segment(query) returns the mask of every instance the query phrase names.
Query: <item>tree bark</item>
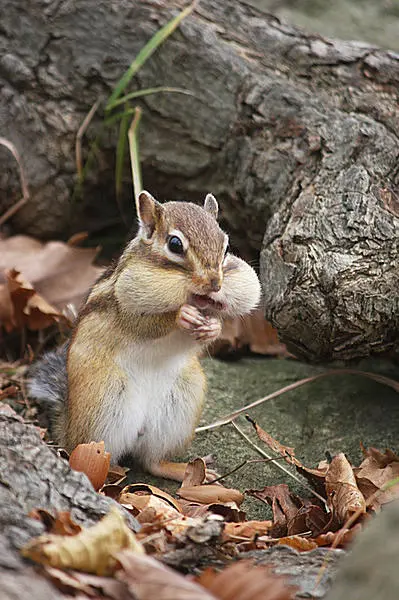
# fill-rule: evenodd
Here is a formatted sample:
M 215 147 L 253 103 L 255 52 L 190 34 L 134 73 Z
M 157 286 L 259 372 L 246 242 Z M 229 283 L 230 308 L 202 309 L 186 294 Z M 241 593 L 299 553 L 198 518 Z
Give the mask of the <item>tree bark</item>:
M 67 461 L 61 458 L 41 440 L 38 427 L 26 424 L 9 406 L 0 403 L 0 597 L 5 599 L 12 598 L 30 598 L 34 600 L 44 600 L 64 597 L 53 584 L 47 581 L 32 567 L 30 562 L 22 558 L 19 551 L 30 539 L 43 533 L 45 529 L 43 523 L 28 515 L 34 509 L 44 509 L 54 515 L 59 511 L 69 511 L 74 521 L 85 527 L 92 525 L 108 513 L 111 505 L 119 506 L 131 528 L 137 532 L 138 523 L 129 513 L 109 498 L 97 494 L 86 476 L 71 469 Z
M 188 89 L 193 95 L 161 94 L 143 99 L 144 118 L 141 133 L 141 153 L 146 185 L 161 198 L 200 200 L 208 190 L 220 198 L 223 219 L 235 245 L 246 258 L 256 259 L 262 246 L 260 265 L 267 317 L 278 327 L 282 338 L 296 353 L 311 359 L 351 358 L 397 348 L 399 323 L 398 266 L 399 203 L 398 198 L 398 108 L 399 56 L 361 43 L 333 41 L 306 34 L 239 1 L 232 3 L 202 0 L 190 16 L 135 77 L 134 88 L 166 85 Z M 65 229 L 69 216 L 69 201 L 75 182 L 74 149 L 75 135 L 84 116 L 99 97 L 105 99 L 125 69 L 152 34 L 183 6 L 183 1 L 127 0 L 50 0 L 3 0 L 0 9 L 0 131 L 20 149 L 33 197 L 14 218 L 14 228 L 47 237 Z M 86 198 L 109 188 L 113 177 L 111 151 L 116 141 L 111 137 L 103 144 L 103 166 L 92 174 L 86 188 Z M 1 173 L 0 190 L 6 199 L 0 204 L 0 213 L 11 200 L 10 189 L 17 189 L 15 170 L 10 166 Z M 93 136 L 101 123 L 101 113 L 93 120 L 90 130 Z

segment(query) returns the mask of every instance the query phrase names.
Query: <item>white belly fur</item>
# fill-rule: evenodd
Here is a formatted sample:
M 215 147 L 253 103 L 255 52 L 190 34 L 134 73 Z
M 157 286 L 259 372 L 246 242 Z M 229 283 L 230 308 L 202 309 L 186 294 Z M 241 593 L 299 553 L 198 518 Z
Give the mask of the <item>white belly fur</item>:
M 196 345 L 185 333 L 175 332 L 163 338 L 138 344 L 131 344 L 120 351 L 115 361 L 127 376 L 127 381 L 122 390 L 119 398 L 107 398 L 107 412 L 112 418 L 102 420 L 108 424 L 101 433 L 107 450 L 111 452 L 111 458 L 114 463 L 125 453 L 130 453 L 146 465 L 162 460 L 184 443 L 191 436 L 197 408 L 191 401 L 175 388 L 176 382 L 182 370 L 197 351 Z

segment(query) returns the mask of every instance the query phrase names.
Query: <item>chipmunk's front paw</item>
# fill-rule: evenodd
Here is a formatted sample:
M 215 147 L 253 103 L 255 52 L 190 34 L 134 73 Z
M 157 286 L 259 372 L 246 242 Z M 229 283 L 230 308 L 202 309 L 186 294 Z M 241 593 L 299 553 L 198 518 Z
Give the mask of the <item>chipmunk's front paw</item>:
M 203 315 L 196 307 L 186 304 L 181 307 L 177 317 L 177 323 L 179 327 L 185 330 L 193 336 L 198 341 L 202 343 L 209 343 L 217 339 L 221 332 L 222 326 L 221 321 L 216 317 Z

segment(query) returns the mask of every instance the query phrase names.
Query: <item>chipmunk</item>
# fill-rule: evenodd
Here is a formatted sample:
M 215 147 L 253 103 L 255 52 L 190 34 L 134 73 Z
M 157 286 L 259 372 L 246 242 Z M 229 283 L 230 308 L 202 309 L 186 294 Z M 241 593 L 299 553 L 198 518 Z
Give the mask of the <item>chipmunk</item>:
M 187 202 L 158 203 L 148 192 L 142 191 L 137 200 L 139 227 L 137 235 L 128 243 L 118 260 L 96 281 L 80 311 L 71 339 L 62 350 L 49 353 L 31 369 L 28 387 L 30 396 L 50 403 L 55 409 L 54 433 L 57 443 L 70 452 L 77 444 L 103 440 L 114 464 L 129 453 L 151 474 L 182 481 L 186 463 L 168 463 L 167 458 L 182 450 L 191 440 L 200 417 L 205 394 L 206 382 L 198 357 L 204 348 L 220 335 L 223 318 L 247 314 L 258 305 L 260 297 L 260 284 L 255 271 L 244 261 L 228 252 L 228 237 L 217 224 L 218 204 L 213 195 L 207 194 L 203 207 Z

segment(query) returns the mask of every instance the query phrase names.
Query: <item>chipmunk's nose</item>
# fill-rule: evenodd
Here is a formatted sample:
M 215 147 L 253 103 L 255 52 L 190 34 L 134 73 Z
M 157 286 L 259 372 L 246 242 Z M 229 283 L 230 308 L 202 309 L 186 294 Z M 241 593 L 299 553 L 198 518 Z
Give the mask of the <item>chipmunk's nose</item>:
M 221 281 L 219 277 L 212 277 L 210 280 L 210 285 L 211 291 L 216 292 L 218 292 L 221 288 Z

